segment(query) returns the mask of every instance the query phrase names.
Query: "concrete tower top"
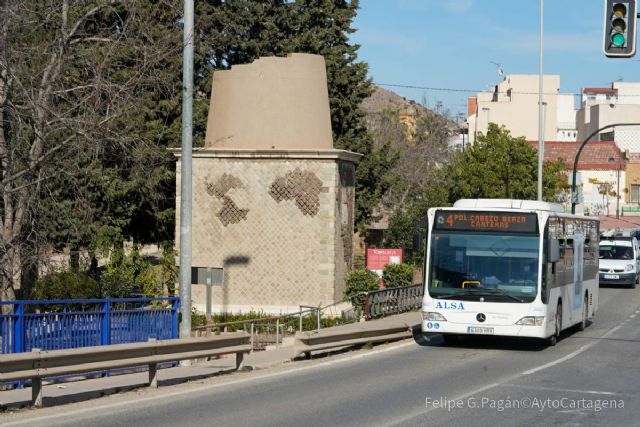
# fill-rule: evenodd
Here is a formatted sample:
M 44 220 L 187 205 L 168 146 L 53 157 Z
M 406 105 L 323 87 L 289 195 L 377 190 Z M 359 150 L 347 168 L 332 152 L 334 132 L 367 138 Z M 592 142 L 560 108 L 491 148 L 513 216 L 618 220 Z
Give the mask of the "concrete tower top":
M 212 148 L 274 150 L 303 149 L 332 149 L 333 145 L 325 62 L 323 56 L 296 53 L 283 57 L 268 57 L 260 58 L 250 64 L 233 66 L 230 70 L 214 72 L 205 143 L 205 147 Z

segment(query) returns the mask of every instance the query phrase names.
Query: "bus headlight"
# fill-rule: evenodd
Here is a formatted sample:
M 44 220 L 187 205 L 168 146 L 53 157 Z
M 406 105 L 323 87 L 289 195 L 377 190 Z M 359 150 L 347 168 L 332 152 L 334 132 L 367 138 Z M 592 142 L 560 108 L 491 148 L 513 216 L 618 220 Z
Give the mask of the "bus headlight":
M 440 321 L 438 322 L 446 321 L 445 317 L 439 313 L 435 312 L 424 312 L 423 310 L 422 315 L 422 320 L 425 321 Z
M 544 323 L 544 316 L 526 316 L 521 319 L 517 322 L 516 323 L 517 325 L 532 326 L 542 326 Z
M 627 266 L 626 264 L 625 271 L 633 271 L 635 267 L 633 264 L 628 264 Z

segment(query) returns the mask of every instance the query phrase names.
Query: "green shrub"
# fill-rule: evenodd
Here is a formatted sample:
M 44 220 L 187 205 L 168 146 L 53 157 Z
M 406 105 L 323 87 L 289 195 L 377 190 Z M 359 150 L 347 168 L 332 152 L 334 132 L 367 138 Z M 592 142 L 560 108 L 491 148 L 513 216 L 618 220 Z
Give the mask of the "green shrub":
M 270 327 L 274 330 L 277 324 L 290 333 L 299 330 L 300 316 L 295 314 L 283 316 L 278 320 L 267 314 L 261 311 L 250 311 L 243 313 L 212 313 L 212 323 L 217 324 L 230 322 L 243 321 L 258 319 L 265 319 L 256 322 L 256 327 L 260 330 Z M 332 317 L 323 314 L 320 319 L 321 323 L 321 328 L 327 328 L 352 322 L 352 319 L 344 316 Z M 317 327 L 317 316 L 315 312 L 307 313 L 303 316 L 303 331 L 315 330 Z M 200 327 L 206 325 L 206 315 L 193 308 L 191 319 L 192 319 L 192 328 Z M 243 330 L 250 328 L 249 323 L 238 323 L 226 326 L 228 332 Z
M 380 279 L 378 275 L 371 271 L 366 269 L 357 269 L 346 274 L 345 281 L 346 288 L 345 293 L 345 297 L 349 298 L 352 304 L 359 313 L 362 312 L 365 300 L 365 292 L 373 291 L 380 288 Z
M 203 326 L 206 324 L 206 314 L 202 313 L 196 311 L 195 307 L 192 308 L 191 319 L 191 327 L 194 328 L 198 327 Z
M 383 275 L 383 281 L 386 288 L 393 288 L 409 286 L 413 284 L 414 267 L 409 264 L 388 264 L 384 266 Z
M 39 300 L 70 299 L 89 299 L 100 298 L 100 290 L 97 282 L 85 274 L 78 272 L 61 272 L 57 273 L 51 273 L 44 276 L 36 282 L 32 290 L 32 298 Z
M 119 248 L 113 252 L 111 261 L 105 266 L 105 270 L 101 279 L 101 284 L 103 295 L 108 298 L 123 298 L 142 295 L 149 296 L 155 296 L 162 293 L 159 289 L 160 284 L 154 273 L 152 263 L 141 255 L 137 246 L 134 246 L 133 250 L 130 255 L 125 256 L 123 251 Z

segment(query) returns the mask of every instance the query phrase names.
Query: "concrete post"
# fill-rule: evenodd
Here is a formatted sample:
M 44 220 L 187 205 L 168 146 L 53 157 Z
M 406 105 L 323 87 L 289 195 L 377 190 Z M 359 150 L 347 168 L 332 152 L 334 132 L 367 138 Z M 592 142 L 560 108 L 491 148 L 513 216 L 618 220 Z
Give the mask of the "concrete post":
M 152 363 L 148 365 L 149 381 L 149 387 L 153 388 L 157 388 L 158 386 L 157 373 L 157 365 L 156 363 Z
M 237 352 L 236 355 L 236 370 L 239 370 L 242 366 L 244 357 L 244 353 L 242 352 Z
M 43 401 L 42 378 L 32 378 L 32 405 L 36 407 L 43 407 Z

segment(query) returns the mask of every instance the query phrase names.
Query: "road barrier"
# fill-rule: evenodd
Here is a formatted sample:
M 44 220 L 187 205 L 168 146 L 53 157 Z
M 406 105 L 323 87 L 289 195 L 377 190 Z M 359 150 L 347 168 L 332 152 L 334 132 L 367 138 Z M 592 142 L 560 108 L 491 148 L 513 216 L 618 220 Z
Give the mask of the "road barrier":
M 236 353 L 236 369 L 240 368 L 245 353 L 251 352 L 250 336 L 241 332 L 202 338 L 194 338 L 158 341 L 152 340 L 147 342 L 88 347 L 73 349 L 46 351 L 33 348 L 31 352 L 0 355 L 0 382 L 32 379 L 32 405 L 43 406 L 42 378 L 145 365 L 149 367 L 149 386 L 157 388 L 157 367 L 159 363 Z
M 313 351 L 332 349 L 362 344 L 391 341 L 399 340 L 412 337 L 412 333 L 411 329 L 407 324 L 378 327 L 364 327 L 354 328 L 349 330 L 333 331 L 329 329 L 324 330 L 319 333 L 306 332 L 302 333 L 296 333 L 294 343 L 294 358 L 304 354 L 308 359 Z
M 366 293 L 364 310 L 366 319 L 368 320 L 418 309 L 421 307 L 425 287 L 421 284 L 411 286 L 383 289 Z
M 79 300 L 36 300 L 0 301 L 0 354 L 28 352 L 35 348 L 46 350 L 55 350 L 146 341 L 151 338 L 159 340 L 173 339 L 178 337 L 179 299 L 174 297 L 154 298 L 91 299 Z

